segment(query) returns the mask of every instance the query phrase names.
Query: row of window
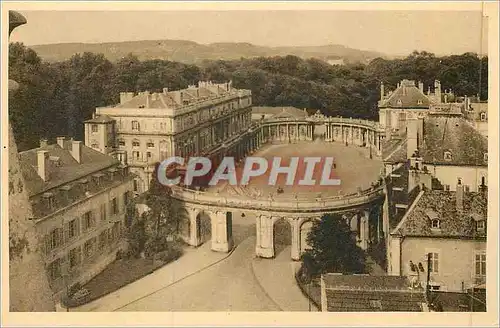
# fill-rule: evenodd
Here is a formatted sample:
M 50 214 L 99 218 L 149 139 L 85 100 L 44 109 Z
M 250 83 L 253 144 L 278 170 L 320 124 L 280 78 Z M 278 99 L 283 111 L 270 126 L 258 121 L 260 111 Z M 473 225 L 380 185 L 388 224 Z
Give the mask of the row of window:
M 81 234 L 97 226 L 98 221 L 93 211 L 88 211 L 80 218 L 76 218 L 66 223 L 61 227 L 53 229 L 45 238 L 45 253 L 49 253 L 53 250 L 72 240 Z M 100 222 L 107 221 L 108 207 L 111 215 L 116 215 L 120 212 L 118 199 L 115 197 L 107 204 L 101 204 L 99 208 Z M 128 192 L 123 194 L 123 210 L 125 210 L 126 205 L 130 196 Z
M 137 161 L 153 161 L 153 153 L 149 151 L 145 152 L 145 156 L 144 158 L 144 153 L 139 151 L 132 151 L 132 160 Z M 160 156 L 159 160 L 163 160 L 167 158 L 168 158 L 168 151 L 165 150 L 160 152 Z
M 486 276 L 486 255 L 485 251 L 480 253 L 476 253 L 474 259 L 474 276 L 481 277 Z M 436 274 L 440 272 L 440 262 L 441 260 L 439 252 L 429 252 L 429 262 L 428 264 L 429 272 Z M 415 264 L 410 260 L 410 271 L 415 272 L 425 272 L 424 264 L 422 262 Z
M 132 146 L 135 147 L 140 147 L 141 145 L 141 144 L 140 140 L 136 139 L 135 139 L 133 140 L 132 141 Z M 155 143 L 153 141 L 149 140 L 146 143 L 146 147 L 149 148 L 153 148 L 155 147 Z M 167 142 L 165 141 L 160 141 L 159 146 L 160 144 L 160 148 L 166 149 L 167 147 Z M 121 146 L 126 146 L 126 141 L 122 139 L 121 138 L 118 142 L 118 145 Z
M 480 220 L 475 222 L 476 227 L 476 231 L 480 232 L 484 232 L 486 228 L 486 221 L 484 220 Z M 438 219 L 432 219 L 431 222 L 431 228 L 434 229 L 441 229 L 441 221 Z
M 116 222 L 112 227 L 101 232 L 99 236 L 93 237 L 88 240 L 81 246 L 73 247 L 66 255 L 51 262 L 47 268 L 49 276 L 52 281 L 61 278 L 63 274 L 68 274 L 81 264 L 83 263 L 85 259 L 92 259 L 94 255 L 98 254 L 98 252 L 103 250 L 107 247 L 112 245 L 119 239 L 122 227 L 121 222 Z M 64 272 L 66 267 L 70 272 Z

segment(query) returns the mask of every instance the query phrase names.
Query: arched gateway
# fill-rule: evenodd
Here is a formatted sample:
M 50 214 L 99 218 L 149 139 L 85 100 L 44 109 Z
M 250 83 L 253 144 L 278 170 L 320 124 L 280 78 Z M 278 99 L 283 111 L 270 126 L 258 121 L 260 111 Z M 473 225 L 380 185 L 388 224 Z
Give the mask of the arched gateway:
M 326 198 L 321 201 L 305 201 L 298 203 L 251 199 L 242 199 L 237 196 L 222 197 L 209 193 L 194 191 L 178 187 L 172 188 L 172 197 L 185 207 L 189 221 L 189 235 L 184 238 L 191 246 L 197 246 L 210 241 L 212 250 L 222 252 L 229 252 L 234 246 L 232 231 L 232 212 L 245 212 L 249 219 L 256 221 L 256 243 L 255 250 L 258 257 L 273 258 L 282 250 L 284 246 L 291 245 L 291 258 L 298 261 L 302 253 L 307 247 L 307 235 L 311 228 L 313 222 L 328 213 L 340 213 L 350 222 L 357 222 L 350 224 L 359 246 L 366 250 L 370 243 L 378 241 L 383 224 L 379 209 L 382 205 L 384 200 L 383 185 L 377 185 L 368 190 L 358 194 L 342 197 Z

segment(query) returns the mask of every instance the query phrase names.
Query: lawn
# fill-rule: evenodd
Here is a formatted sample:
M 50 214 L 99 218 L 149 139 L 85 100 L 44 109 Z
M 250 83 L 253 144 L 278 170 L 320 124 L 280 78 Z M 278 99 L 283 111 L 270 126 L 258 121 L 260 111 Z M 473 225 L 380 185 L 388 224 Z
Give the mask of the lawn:
M 83 286 L 81 290 L 74 295 L 79 294 L 84 291 L 84 297 L 73 297 L 63 300 L 64 305 L 71 308 L 83 305 L 106 295 L 119 289 L 151 273 L 165 265 L 177 259 L 183 254 L 180 250 L 178 253 L 170 254 L 162 257 L 157 255 L 158 259 L 154 261 L 150 258 L 126 258 L 117 260 L 110 264 L 100 273 Z

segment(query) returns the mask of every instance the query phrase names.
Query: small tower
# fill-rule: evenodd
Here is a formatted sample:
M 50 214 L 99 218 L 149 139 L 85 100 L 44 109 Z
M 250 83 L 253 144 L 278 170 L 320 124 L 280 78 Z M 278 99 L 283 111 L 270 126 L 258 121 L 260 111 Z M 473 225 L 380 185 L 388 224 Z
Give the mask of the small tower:
M 95 113 L 93 118 L 84 122 L 85 128 L 85 145 L 104 154 L 108 154 L 114 151 L 116 147 L 115 142 L 115 120 L 110 117 L 106 115 L 102 115 L 96 116 Z

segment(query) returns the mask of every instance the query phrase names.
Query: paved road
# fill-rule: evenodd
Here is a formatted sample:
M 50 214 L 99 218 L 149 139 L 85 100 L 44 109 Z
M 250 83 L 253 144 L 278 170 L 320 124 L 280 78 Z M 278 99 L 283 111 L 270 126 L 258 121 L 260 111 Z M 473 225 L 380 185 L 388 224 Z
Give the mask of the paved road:
M 251 262 L 254 257 L 255 250 L 254 223 L 242 225 L 237 223 L 233 226 L 234 237 L 237 248 L 230 257 L 223 261 L 175 284 L 160 290 L 153 294 L 122 307 L 119 311 L 280 311 L 278 305 L 267 295 L 258 282 L 252 270 Z

